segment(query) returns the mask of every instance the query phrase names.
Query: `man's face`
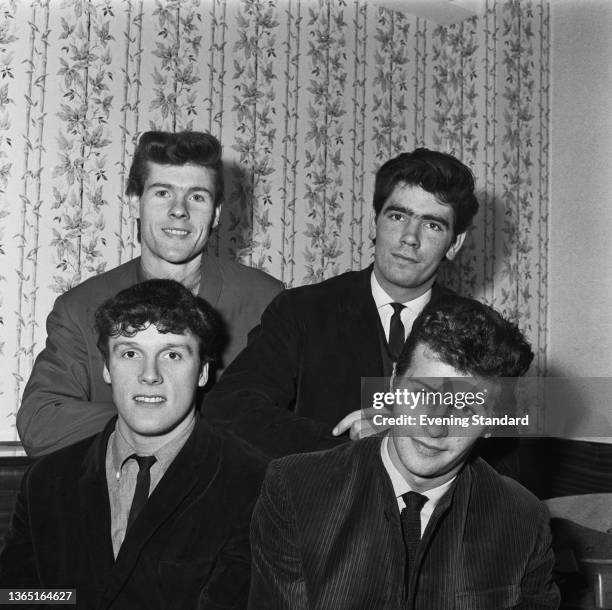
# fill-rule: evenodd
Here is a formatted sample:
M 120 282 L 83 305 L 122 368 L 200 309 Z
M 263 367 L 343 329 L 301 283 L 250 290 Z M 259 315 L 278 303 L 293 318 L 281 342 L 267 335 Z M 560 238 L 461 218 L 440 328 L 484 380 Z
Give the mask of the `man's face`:
M 123 336 L 111 337 L 109 341 L 109 358 L 103 372 L 104 381 L 112 385 L 113 400 L 118 410 L 120 428 L 126 438 L 136 444 L 150 443 L 153 436 L 160 439 L 159 447 L 165 438 L 182 423 L 194 415 L 196 387 L 205 385 L 207 378 L 207 365 L 201 366 L 197 339 L 189 330 L 182 334 L 160 333 L 154 325 L 150 325 L 143 330 L 137 332 L 131 337 Z
M 451 206 L 439 203 L 435 196 L 418 186 L 399 183 L 384 204 L 376 221 L 376 237 L 374 270 L 376 278 L 384 290 L 396 301 L 403 302 L 416 298 L 427 291 L 434 283 L 439 266 L 444 258 L 452 260 L 459 250 L 465 237 L 465 233 L 455 236 L 453 230 L 454 212 Z
M 441 425 L 416 425 L 405 429 L 395 428 L 389 445 L 390 457 L 395 465 L 415 491 L 425 491 L 438 486 L 451 479 L 462 467 L 476 441 L 487 430 L 482 426 L 471 426 L 466 429 L 459 426 L 455 429 Z M 435 381 L 431 378 L 472 378 L 441 361 L 422 344 L 418 344 L 414 351 L 411 365 L 402 378 L 397 381 L 396 387 L 401 388 L 408 387 L 416 392 L 420 389 L 436 391 L 434 387 L 426 387 L 417 380 L 422 379 L 429 383 Z M 440 417 L 453 415 L 457 417 L 470 416 L 470 409 L 465 408 L 461 410 L 450 407 L 433 407 L 425 405 L 413 410 L 396 406 L 396 414 L 403 413 L 416 416 L 418 424 L 421 414 Z M 474 384 L 492 398 L 495 391 L 493 383 L 474 379 Z M 473 411 L 480 415 L 485 415 L 485 409 L 474 407 Z
M 149 266 L 182 265 L 201 255 L 211 230 L 217 223 L 220 210 L 219 206 L 215 207 L 215 177 L 212 169 L 192 164 L 180 165 L 164 165 L 148 162 L 148 174 L 144 184 L 143 193 L 139 200 L 140 233 L 143 258 Z

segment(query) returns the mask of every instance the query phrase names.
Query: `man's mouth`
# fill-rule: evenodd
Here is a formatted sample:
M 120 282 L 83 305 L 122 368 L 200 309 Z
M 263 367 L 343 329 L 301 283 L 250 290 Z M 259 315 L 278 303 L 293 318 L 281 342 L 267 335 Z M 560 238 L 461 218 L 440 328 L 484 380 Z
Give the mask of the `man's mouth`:
M 157 395 L 153 396 L 141 395 L 137 395 L 133 397 L 135 402 L 151 404 L 165 402 L 165 397 Z
M 431 456 L 435 455 L 445 450 L 439 447 L 429 445 L 418 438 L 413 437 L 413 441 L 418 451 L 426 455 Z
M 409 256 L 399 253 L 393 253 L 392 256 L 403 261 L 411 263 L 417 263 L 421 262 L 419 260 Z
M 166 234 L 172 236 L 182 237 L 186 236 L 191 232 L 189 231 L 184 229 L 172 228 L 163 228 L 162 231 Z

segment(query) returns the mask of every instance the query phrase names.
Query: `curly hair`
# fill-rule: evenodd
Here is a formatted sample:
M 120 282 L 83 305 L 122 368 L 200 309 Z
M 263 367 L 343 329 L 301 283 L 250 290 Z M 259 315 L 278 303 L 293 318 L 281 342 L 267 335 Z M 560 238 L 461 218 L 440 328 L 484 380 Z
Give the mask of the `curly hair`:
M 128 178 L 126 190 L 126 195 L 141 197 L 143 193 L 148 171 L 148 161 L 164 165 L 179 165 L 192 164 L 209 168 L 213 171 L 215 178 L 215 205 L 219 205 L 223 198 L 224 190 L 224 181 L 221 145 L 217 138 L 208 133 L 193 131 L 185 131 L 176 133 L 159 131 L 150 131 L 142 134 L 135 151 Z
M 376 173 L 373 203 L 376 219 L 387 200 L 398 184 L 404 184 L 418 186 L 435 196 L 441 203 L 450 205 L 454 212 L 454 231 L 455 235 L 465 232 L 471 223 L 478 210 L 479 205 L 474 193 L 475 181 L 472 171 L 464 164 L 452 155 L 423 148 L 418 148 L 410 153 L 403 153 L 385 163 Z
M 432 351 L 436 358 L 463 373 L 485 377 L 517 377 L 523 375 L 528 369 L 534 356 L 529 344 L 517 326 L 504 318 L 492 308 L 475 300 L 454 295 L 446 295 L 428 304 L 417 318 L 396 365 L 396 376 L 404 375 L 410 366 L 415 347 L 420 344 Z
M 203 299 L 194 295 L 181 284 L 173 280 L 163 279 L 155 279 L 133 285 L 104 302 L 95 312 L 95 328 L 98 334 L 97 345 L 107 363 L 109 356 L 109 341 L 111 337 L 125 336 L 130 337 L 153 324 L 160 333 L 184 334 L 188 330 L 198 339 L 200 361 L 204 363 L 217 360 L 226 338 L 224 324 L 219 314 Z

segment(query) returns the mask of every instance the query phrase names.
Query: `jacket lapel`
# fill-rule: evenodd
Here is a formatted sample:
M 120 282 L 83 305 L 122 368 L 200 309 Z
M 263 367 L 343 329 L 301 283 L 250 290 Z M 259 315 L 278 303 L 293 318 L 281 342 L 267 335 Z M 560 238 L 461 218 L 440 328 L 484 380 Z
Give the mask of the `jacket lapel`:
M 207 426 L 198 420 L 193 432 L 158 484 L 141 512 L 129 531 L 121 547 L 105 590 L 102 608 L 112 603 L 133 571 L 144 547 L 160 526 L 175 514 L 179 506 L 191 495 L 204 492 L 215 477 L 218 470 L 219 452 L 215 453 L 211 451 L 211 439 Z
M 199 291 L 199 296 L 207 301 L 212 307 L 217 307 L 221 293 L 223 284 L 223 280 L 218 261 L 216 258 L 204 252 L 202 263 L 202 273 Z
M 380 320 L 371 291 L 370 278 L 373 266 L 371 265 L 366 269 L 355 273 L 351 284 L 341 298 L 338 312 L 340 317 L 338 328 L 344 329 L 345 338 L 341 344 L 347 349 L 353 346 L 357 368 L 356 373 L 362 376 L 375 377 L 382 377 L 384 373 L 383 360 L 380 341 Z
M 105 465 L 106 448 L 109 436 L 114 428 L 116 418 L 112 418 L 101 435 L 97 437 L 84 458 L 82 465 L 82 472 L 78 482 L 78 490 L 79 518 L 81 522 L 81 531 L 85 534 L 87 554 L 92 567 L 91 572 L 95 580 L 95 589 L 99 590 L 103 588 L 105 582 L 112 568 L 114 559 L 111 540 L 110 507 L 106 478 Z

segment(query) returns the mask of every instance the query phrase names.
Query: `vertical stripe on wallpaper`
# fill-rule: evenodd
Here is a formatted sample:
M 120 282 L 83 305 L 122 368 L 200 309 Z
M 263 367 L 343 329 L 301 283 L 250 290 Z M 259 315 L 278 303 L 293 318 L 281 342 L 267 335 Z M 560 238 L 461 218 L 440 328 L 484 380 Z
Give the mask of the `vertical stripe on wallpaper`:
M 298 106 L 300 87 L 300 74 L 299 70 L 301 29 L 303 18 L 301 12 L 301 0 L 289 0 L 286 13 L 287 21 L 286 27 L 287 31 L 284 46 L 286 54 L 286 62 L 284 74 L 285 84 L 284 100 L 282 106 L 284 116 L 283 121 L 284 127 L 282 161 L 282 182 L 279 191 L 282 204 L 281 227 L 280 278 L 289 288 L 294 286 L 295 277 L 296 213 L 297 172 L 299 163 L 298 152 L 298 123 L 299 119 Z
M 223 121 L 224 115 L 223 111 L 226 70 L 225 66 L 226 36 L 227 24 L 226 20 L 227 4 L 225 0 L 211 0 L 212 5 L 209 15 L 210 22 L 209 57 L 208 64 L 209 76 L 208 89 L 205 93 L 204 102 L 207 111 L 208 119 L 206 128 L 208 132 L 216 136 L 223 145 Z M 214 231 L 210 236 L 208 249 L 214 251 L 218 257 L 221 247 L 220 228 Z
M 427 20 L 420 18 L 416 18 L 414 58 L 415 66 L 414 89 L 414 103 L 413 148 L 421 147 L 425 146 L 426 106 L 426 94 L 428 85 L 426 75 L 427 57 Z
M 407 149 L 408 136 L 406 119 L 408 107 L 407 101 L 409 56 L 407 46 L 410 30 L 410 23 L 404 14 L 384 9 L 378 9 L 378 26 L 376 31 L 375 70 L 373 93 L 374 131 L 373 135 L 376 147 L 377 166 Z
M 160 1 L 154 15 L 158 15 L 159 27 L 156 42 L 156 49 L 152 52 L 159 60 L 159 67 L 155 69 L 153 78 L 156 85 L 156 96 L 151 105 L 151 110 L 160 109 L 162 116 L 162 123 L 156 123 L 157 128 L 173 131 L 192 130 L 198 114 L 197 105 L 197 96 L 201 83 L 198 67 L 202 36 L 199 29 L 203 17 L 197 10 L 200 4 L 199 0 L 170 0 L 163 5 Z
M 539 23 L 538 34 L 540 50 L 540 81 L 538 105 L 539 109 L 538 126 L 538 193 L 538 229 L 537 234 L 538 246 L 536 292 L 535 297 L 537 313 L 537 337 L 535 343 L 537 370 L 538 374 L 542 376 L 547 375 L 547 356 L 548 334 L 547 312 L 548 298 L 548 267 L 549 229 L 548 221 L 549 215 L 549 160 L 550 88 L 550 3 L 539 4 Z
M 479 96 L 475 85 L 481 81 L 477 81 L 477 74 L 481 73 L 482 68 L 478 66 L 476 60 L 480 45 L 477 36 L 477 22 L 475 17 L 462 22 L 460 27 L 461 49 L 460 87 L 461 101 L 460 121 L 461 141 L 459 155 L 463 162 L 474 170 L 477 164 L 478 156 L 482 143 L 480 137 L 478 109 Z M 463 247 L 458 261 L 461 293 L 473 297 L 478 287 L 478 279 L 476 269 L 478 258 L 474 236 L 470 234 Z
M 8 183 L 13 165 L 13 158 L 15 154 L 15 138 L 13 134 L 13 127 L 15 104 L 14 80 L 17 72 L 12 47 L 13 43 L 18 42 L 17 30 L 14 18 L 16 11 L 16 1 L 9 0 L 0 3 L 0 332 L 0 357 L 5 356 L 6 340 L 6 331 L 15 326 L 17 331 L 16 367 L 13 373 L 15 381 L 15 393 L 11 400 L 7 400 L 10 409 L 9 416 L 14 414 L 15 407 L 18 403 L 23 375 L 21 369 L 22 356 L 27 352 L 27 347 L 22 345 L 22 333 L 25 323 L 25 316 L 23 298 L 25 277 L 24 265 L 26 242 L 23 238 L 19 240 L 18 253 L 19 264 L 16 276 L 10 277 L 6 271 L 12 266 L 6 257 L 10 247 L 6 241 L 8 228 L 5 224 L 10 219 L 11 209 L 12 198 L 8 190 Z M 18 293 L 16 326 L 9 322 L 9 308 L 6 304 L 10 283 L 16 280 Z M 25 232 L 27 205 L 22 196 L 21 203 L 21 218 L 20 227 Z M 0 395 L 5 393 L 0 389 Z
M 308 55 L 311 60 L 310 80 L 307 90 L 310 95 L 308 109 L 305 157 L 306 197 L 309 217 L 304 234 L 310 241 L 304 250 L 306 265 L 304 283 L 318 282 L 339 272 L 338 260 L 342 253 L 339 237 L 343 221 L 343 197 L 344 183 L 342 171 L 343 164 L 344 130 L 342 118 L 346 113 L 345 102 L 345 91 L 347 75 L 346 34 L 347 24 L 344 20 L 344 8 L 332 0 L 319 0 L 309 11 L 309 26 Z
M 18 395 L 25 380 L 24 376 L 31 368 L 35 354 L 36 302 L 38 287 L 38 273 L 40 214 L 42 189 L 41 174 L 43 170 L 42 154 L 44 149 L 45 105 L 47 83 L 46 79 L 49 27 L 49 2 L 42 2 L 32 5 L 29 44 L 29 57 L 27 61 L 27 92 L 25 96 L 26 117 L 25 121 L 24 172 L 22 180 L 21 213 L 18 238 L 20 255 L 17 271 L 18 283 L 18 317 L 16 329 L 18 349 L 16 353 L 16 392 Z
M 58 270 L 62 273 L 53 277 L 54 290 L 60 293 L 81 282 L 87 276 L 100 273 L 105 270 L 107 263 L 98 248 L 105 239 L 103 233 L 105 222 L 104 209 L 108 204 L 104 197 L 103 188 L 108 179 L 106 147 L 111 143 L 108 122 L 113 96 L 108 94 L 109 83 L 114 78 L 109 66 L 112 58 L 111 51 L 110 17 L 106 3 L 85 3 L 75 0 L 64 5 L 69 11 L 63 20 L 60 37 L 64 42 L 60 50 L 60 89 L 62 100 L 57 117 L 61 120 L 57 139 L 59 147 L 59 162 L 53 170 L 61 185 L 54 190 L 53 207 L 59 210 L 54 219 L 56 226 L 51 246 L 55 248 Z
M 503 245 L 502 274 L 505 283 L 501 288 L 501 306 L 505 314 L 516 320 L 518 316 L 519 277 L 519 262 L 518 239 L 521 188 L 522 182 L 520 171 L 520 138 L 521 132 L 520 97 L 521 93 L 520 62 L 521 49 L 520 44 L 520 7 L 515 0 L 509 0 L 503 4 L 504 15 L 503 20 L 504 49 L 502 62 L 506 72 L 506 86 L 502 95 L 505 101 L 504 122 L 504 131 L 502 139 L 502 147 L 504 179 L 503 193 L 506 212 L 503 225 L 504 241 Z
M 364 181 L 366 173 L 365 142 L 365 130 L 367 105 L 366 100 L 366 79 L 368 43 L 367 34 L 368 5 L 364 2 L 356 1 L 355 5 L 354 28 L 354 46 L 355 52 L 353 80 L 353 114 L 351 132 L 351 199 L 350 232 L 349 240 L 350 246 L 350 269 L 355 270 L 359 269 L 363 266 L 364 244 Z
M 234 46 L 234 71 L 233 80 L 237 81 L 232 112 L 236 112 L 237 130 L 234 148 L 240 155 L 240 163 L 249 174 L 242 177 L 240 196 L 242 216 L 241 233 L 236 236 L 235 255 L 251 266 L 267 270 L 271 261 L 270 251 L 271 245 L 270 231 L 274 226 L 271 216 L 272 202 L 272 175 L 274 171 L 273 149 L 276 139 L 276 127 L 274 103 L 276 97 L 274 81 L 277 77 L 275 50 L 277 25 L 276 2 L 269 0 L 242 0 L 237 16 L 237 22 L 239 39 Z
M 483 269 L 483 277 L 482 296 L 484 301 L 490 305 L 494 305 L 494 280 L 496 264 L 496 253 L 495 208 L 497 201 L 496 191 L 498 166 L 496 141 L 497 109 L 497 16 L 495 0 L 487 0 L 485 18 L 485 62 L 484 67 L 485 73 L 484 88 L 485 100 L 484 133 L 484 189 L 481 199 L 481 215 L 483 227 L 483 249 L 481 253 L 481 258 Z
M 142 41 L 143 0 L 135 1 L 127 0 L 125 11 L 126 20 L 125 31 L 123 36 L 125 47 L 124 64 L 121 70 L 123 81 L 123 88 L 120 131 L 121 135 L 121 145 L 119 165 L 120 191 L 117 197 L 118 203 L 117 264 L 121 263 L 134 258 L 136 246 L 136 224 L 134 212 L 125 196 L 128 174 L 136 141 L 139 135 L 139 116 L 142 56 L 143 52 Z

